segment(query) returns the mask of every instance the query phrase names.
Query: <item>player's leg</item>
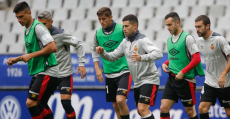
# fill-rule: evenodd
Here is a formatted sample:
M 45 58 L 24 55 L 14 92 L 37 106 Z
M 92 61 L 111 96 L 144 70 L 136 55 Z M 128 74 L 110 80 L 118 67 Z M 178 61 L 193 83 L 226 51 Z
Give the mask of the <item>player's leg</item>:
M 191 82 L 184 79 L 180 81 L 178 81 L 177 85 L 178 83 L 178 88 L 176 88 L 177 93 L 180 98 L 181 101 L 185 108 L 185 110 L 187 114 L 190 119 L 198 119 L 198 118 L 195 107 L 196 102 L 195 93 L 196 84 Z
M 152 106 L 154 106 L 156 99 L 157 95 L 158 85 L 150 84 L 144 84 L 138 88 L 140 91 L 139 98 L 137 106 L 137 110 L 139 115 L 144 119 L 154 119 L 154 115 L 149 111 L 150 104 Z
M 174 104 L 175 103 L 179 102 L 178 101 L 178 97 L 176 93 L 172 87 L 171 85 L 173 85 L 173 84 L 172 80 L 176 80 L 172 78 L 174 77 L 169 76 L 169 77 L 166 83 L 165 88 L 163 92 L 162 98 L 161 101 L 160 111 L 161 113 L 160 115 L 161 119 L 170 119 L 170 115 L 169 112 L 171 108 Z
M 113 107 L 115 111 L 116 115 L 118 119 L 121 119 L 120 115 L 120 111 L 118 106 L 117 103 L 118 102 L 113 102 Z
M 58 80 L 58 78 L 52 77 L 50 77 L 50 79 L 47 85 L 47 87 L 44 93 L 42 98 L 39 100 L 38 105 L 40 109 L 41 112 L 44 112 L 45 110 L 45 113 L 42 113 L 43 117 L 43 119 L 53 119 L 53 114 L 49 106 L 48 105 L 48 101 L 51 96 L 57 88 Z
M 119 77 L 118 77 L 117 81 L 118 79 L 118 86 L 116 99 L 117 105 L 118 105 L 121 117 L 121 119 L 129 119 L 129 109 L 126 103 L 126 99 L 129 93 L 129 92 L 131 85 L 132 80 L 130 74 L 131 73 L 125 73 L 123 74 Z
M 44 75 L 37 75 L 37 76 L 33 78 L 31 82 L 29 91 L 28 96 L 26 103 L 26 104 L 31 115 L 32 119 L 44 119 L 42 118 L 48 119 L 52 119 L 46 115 L 48 115 L 47 111 L 48 112 L 44 107 L 38 106 L 38 101 L 40 101 L 45 94 L 46 96 L 46 89 L 48 88 L 47 86 L 50 80 L 50 76 Z
M 226 112 L 227 117 L 230 119 L 230 94 L 229 96 L 230 92 L 230 87 L 227 87 L 223 89 L 220 88 L 216 89 L 218 91 L 217 95 L 218 93 L 218 99 L 222 108 L 223 106 Z
M 72 75 L 66 77 L 60 78 L 61 82 L 59 84 L 59 88 L 61 95 L 61 102 L 64 109 L 66 113 L 67 119 L 76 119 L 76 116 L 74 108 L 72 106 L 71 102 L 71 98 L 73 87 L 73 79 Z
M 213 88 L 204 83 L 203 87 L 201 91 L 200 102 L 199 109 L 198 107 L 200 116 L 201 119 L 210 119 L 209 116 L 209 112 L 208 112 L 211 105 L 214 105 L 216 102 L 217 94 L 215 88 Z
M 116 95 L 118 86 L 117 86 L 116 82 L 116 78 L 107 78 L 107 76 L 105 82 L 106 80 L 106 102 L 111 102 L 113 103 L 113 107 L 116 113 L 118 119 L 121 119 L 120 114 L 119 106 L 118 105 L 116 101 Z
M 197 109 L 199 109 L 200 119 L 209 119 L 209 112 L 208 114 L 209 109 L 212 104 L 212 102 L 200 102 L 199 108 Z

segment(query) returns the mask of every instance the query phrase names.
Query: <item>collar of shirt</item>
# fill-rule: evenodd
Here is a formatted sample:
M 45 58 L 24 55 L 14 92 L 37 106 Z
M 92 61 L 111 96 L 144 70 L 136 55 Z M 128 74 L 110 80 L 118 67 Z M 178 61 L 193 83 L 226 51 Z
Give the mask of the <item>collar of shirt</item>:
M 135 39 L 136 41 L 136 39 L 138 35 L 139 33 L 140 35 L 139 30 L 136 31 L 136 32 L 129 37 L 127 39 L 131 41 L 132 43 Z

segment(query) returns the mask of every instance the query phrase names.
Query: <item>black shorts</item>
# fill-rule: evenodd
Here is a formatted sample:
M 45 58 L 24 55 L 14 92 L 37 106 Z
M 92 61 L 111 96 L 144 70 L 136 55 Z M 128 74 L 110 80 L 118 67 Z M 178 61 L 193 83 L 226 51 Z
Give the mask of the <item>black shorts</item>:
M 166 83 L 165 88 L 163 92 L 162 99 L 168 99 L 176 101 L 177 104 L 178 100 L 179 97 L 182 103 L 185 107 L 190 107 L 196 104 L 195 93 L 196 84 L 191 82 L 184 79 L 183 79 L 179 81 L 178 82 L 175 78 L 175 76 L 172 76 L 169 72 L 169 77 Z
M 73 85 L 73 76 L 71 75 L 66 77 L 60 78 L 58 78 L 58 89 L 59 89 L 61 94 L 68 94 L 72 95 Z
M 57 87 L 57 80 L 58 82 L 57 78 L 46 75 L 40 74 L 36 75 L 38 76 L 32 78 L 29 88 L 28 94 L 28 98 L 32 100 L 37 101 L 48 100 L 51 95 L 53 94 Z
M 223 89 L 219 88 L 214 88 L 204 83 L 201 93 L 200 102 L 211 102 L 213 106 L 214 105 L 215 105 L 217 97 L 221 105 L 221 107 L 228 108 L 230 108 L 230 87 L 227 87 Z
M 134 88 L 134 97 L 136 105 L 137 107 L 138 103 L 142 103 L 147 104 L 153 106 L 154 106 L 156 100 L 158 88 L 160 86 L 153 84 L 143 84 L 143 85 L 137 88 Z
M 116 95 L 122 95 L 126 97 L 126 99 L 129 93 L 132 81 L 132 79 L 130 73 L 128 72 L 129 73 L 125 73 L 120 76 L 116 78 L 106 78 L 106 101 L 109 102 L 116 102 Z

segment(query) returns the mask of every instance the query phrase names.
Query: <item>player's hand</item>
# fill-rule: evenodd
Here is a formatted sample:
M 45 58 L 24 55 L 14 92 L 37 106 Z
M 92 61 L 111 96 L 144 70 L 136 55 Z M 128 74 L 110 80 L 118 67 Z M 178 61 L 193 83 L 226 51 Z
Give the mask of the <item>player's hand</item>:
M 25 61 L 25 63 L 29 61 L 33 58 L 31 54 L 26 54 L 22 56 L 21 57 L 23 61 L 24 63 Z
M 183 79 L 184 75 L 185 74 L 181 71 L 176 75 L 175 79 L 178 80 L 178 81 Z
M 133 51 L 134 54 L 130 55 L 132 56 L 130 57 L 133 62 L 141 61 L 141 57 L 137 52 Z
M 84 66 L 78 66 L 77 71 L 77 75 L 79 74 L 79 70 L 81 74 L 81 78 L 82 80 L 85 76 L 87 72 Z
M 104 48 L 99 46 L 97 48 L 96 46 L 96 51 L 98 54 L 102 54 L 104 52 Z
M 10 58 L 7 60 L 7 64 L 11 67 L 12 67 L 12 65 L 18 62 L 17 59 L 18 58 L 13 57 L 15 58 Z
M 218 81 L 219 87 L 223 89 L 225 84 L 227 87 L 226 79 L 226 75 L 222 74 L 221 74 Z
M 100 68 L 97 68 L 95 69 L 96 71 L 97 80 L 101 82 L 99 83 L 103 83 L 104 79 L 102 74 L 103 72 L 104 71 Z
M 166 69 L 169 68 L 169 66 L 163 63 L 162 66 L 163 71 L 167 73 L 168 73 L 170 72 L 171 71 Z

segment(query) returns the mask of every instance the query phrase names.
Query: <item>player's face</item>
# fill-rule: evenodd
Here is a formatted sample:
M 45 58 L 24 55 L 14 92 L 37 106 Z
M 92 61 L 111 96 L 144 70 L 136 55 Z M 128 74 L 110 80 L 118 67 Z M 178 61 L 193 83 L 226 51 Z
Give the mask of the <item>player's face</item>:
M 167 28 L 171 34 L 176 34 L 177 33 L 177 29 L 179 22 L 180 21 L 174 21 L 173 18 L 169 17 L 169 18 L 165 20 L 165 24 L 167 27 Z M 177 22 L 178 22 L 178 23 L 177 24 Z
M 197 33 L 199 37 L 203 37 L 206 33 L 208 28 L 209 30 L 209 27 L 205 26 L 203 22 L 204 21 L 197 21 L 199 22 L 195 22 L 195 25 Z
M 103 28 L 107 28 L 111 25 L 112 21 L 112 16 L 110 16 L 110 17 L 103 14 L 103 15 L 98 16 L 98 19 L 102 27 Z
M 54 20 L 46 19 L 38 19 L 38 21 L 42 23 L 46 26 L 48 30 L 51 30 L 52 25 L 53 21 Z
M 29 11 L 23 10 L 25 11 L 21 11 L 15 14 L 16 18 L 17 18 L 19 23 L 23 26 L 26 26 L 29 22 L 29 21 L 31 18 L 31 11 Z
M 132 24 L 128 21 L 123 21 L 123 30 L 126 37 L 130 37 L 133 33 L 134 35 L 134 31 L 137 25 L 138 24 Z

